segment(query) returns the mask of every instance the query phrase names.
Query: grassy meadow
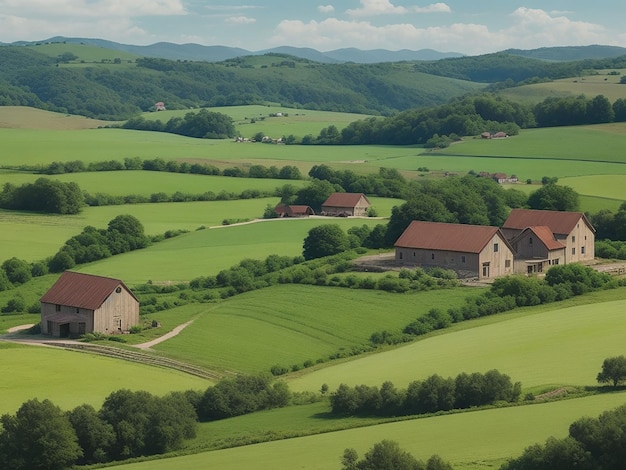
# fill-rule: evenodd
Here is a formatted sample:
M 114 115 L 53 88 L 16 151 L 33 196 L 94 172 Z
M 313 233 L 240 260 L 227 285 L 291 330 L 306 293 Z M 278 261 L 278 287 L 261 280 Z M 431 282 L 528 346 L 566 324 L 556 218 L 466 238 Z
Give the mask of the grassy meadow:
M 153 347 L 158 351 L 211 369 L 239 371 L 250 373 L 267 372 L 274 365 L 289 367 L 310 360 L 327 359 L 329 355 L 367 345 L 372 333 L 386 329 L 399 330 L 416 318 L 428 312 L 430 308 L 460 305 L 469 292 L 464 288 L 399 295 L 378 291 L 369 291 L 340 288 L 287 285 L 280 285 L 236 296 L 226 302 L 206 306 L 204 313 L 176 337 Z M 311 391 L 317 391 L 321 384 L 317 384 Z
M 328 356 L 364 346 L 374 331 L 398 330 L 433 307 L 448 308 L 479 292 L 475 287 L 405 294 L 313 286 L 279 285 L 211 303 L 194 304 L 148 315 L 163 325 L 130 337 L 126 347 L 154 338 L 193 318 L 193 323 L 175 337 L 153 347 L 155 353 L 222 371 L 249 372 L 268 371 L 273 364 L 288 367 L 322 359 L 326 362 L 284 376 L 292 391 L 317 392 L 325 382 L 333 391 L 340 383 L 378 385 L 389 379 L 399 388 L 434 373 L 447 376 L 496 368 L 522 384 L 525 392 L 539 393 L 562 386 L 592 386 L 604 358 L 624 353 L 623 331 L 626 326 L 626 289 L 622 288 L 458 324 L 405 345 L 386 348 L 357 357 L 327 362 Z M 446 172 L 463 174 L 471 170 L 516 174 L 522 182 L 552 175 L 581 194 L 583 210 L 616 209 L 625 198 L 626 157 L 623 151 L 626 123 L 523 131 L 520 135 L 501 140 L 468 139 L 445 150 L 427 153 L 419 146 L 291 146 L 194 139 L 168 134 L 101 128 L 98 121 L 29 109 L 0 107 L 0 138 L 4 144 L 0 183 L 24 184 L 39 176 L 13 170 L 21 165 L 46 165 L 53 161 L 81 160 L 86 163 L 134 157 L 208 163 L 224 168 L 239 165 L 297 165 L 305 175 L 313 165 L 324 163 L 361 174 L 377 172 L 380 167 L 394 168 L 415 179 L 442 177 Z M 626 393 L 610 393 L 543 404 L 476 411 L 380 424 L 371 419 L 332 419 L 325 403 L 296 406 L 200 425 L 198 438 L 189 442 L 184 452 L 198 452 L 230 444 L 278 439 L 272 442 L 119 466 L 127 469 L 224 468 L 339 468 L 343 448 L 354 447 L 362 454 L 375 442 L 390 438 L 421 459 L 437 453 L 461 470 L 496 468 L 506 458 L 551 435 L 564 436 L 571 421 L 583 415 L 593 415 L 626 402 Z M 147 282 L 185 282 L 199 276 L 214 275 L 246 258 L 263 259 L 271 254 L 299 256 L 308 230 L 317 225 L 331 223 L 348 227 L 386 223 L 377 219 L 309 218 L 222 225 L 223 220 L 251 220 L 261 217 L 268 204 L 276 205 L 279 198 L 88 207 L 78 215 L 58 216 L 0 210 L 0 262 L 13 256 L 32 262 L 55 254 L 65 241 L 88 225 L 103 229 L 118 214 L 136 215 L 150 236 L 181 228 L 189 232 L 142 249 L 75 268 L 79 271 L 122 279 L 131 286 Z M 106 395 L 121 387 L 164 394 L 171 390 L 205 389 L 208 381 L 173 371 L 81 353 L 0 341 L 3 401 L 0 414 L 14 411 L 30 397 L 49 398 L 65 410 L 86 402 L 98 407 Z M 269 191 L 283 184 L 303 185 L 305 181 L 263 180 L 135 171 L 54 175 L 62 181 L 76 181 L 84 190 L 115 195 L 165 193 L 239 192 L 249 189 Z M 231 114 L 243 136 L 262 132 L 272 136 L 314 134 L 331 123 L 339 127 L 364 116 L 282 108 L 276 105 L 211 109 Z M 56 274 L 37 278 L 19 290 L 28 305 L 34 304 L 56 279 Z M 0 330 L 38 321 L 37 314 L 0 315 Z M 381 217 L 388 217 L 398 200 L 372 197 L 371 202 Z M 64 52 L 62 45 L 44 45 L 53 57 Z M 181 112 L 147 113 L 149 119 L 185 114 Z M 17 293 L 0 291 L 0 307 Z M 94 49 L 84 49 L 84 57 L 102 60 Z M 519 184 L 514 187 L 528 192 L 539 186 Z M 268 117 L 278 112 L 289 116 Z
M 2 376 L 2 400 L 0 404 L 0 414 L 15 412 L 24 401 L 33 398 L 43 399 L 47 398 L 64 409 L 69 409 L 87 402 L 98 409 L 108 394 L 119 389 L 122 382 L 124 388 L 135 390 L 147 390 L 158 395 L 163 395 L 170 391 L 191 389 L 198 390 L 205 390 L 211 383 L 204 379 L 170 369 L 151 366 L 52 347 L 9 343 L 0 340 L 0 372 Z
M 225 469 L 253 468 L 263 470 L 282 468 L 296 468 L 310 470 L 323 470 L 340 467 L 340 460 L 345 448 L 355 448 L 361 457 L 375 443 L 385 439 L 397 441 L 403 449 L 424 460 L 436 453 L 460 470 L 481 470 L 498 468 L 507 458 L 519 455 L 527 446 L 544 441 L 548 436 L 566 437 L 570 422 L 584 416 L 596 416 L 603 411 L 622 405 L 626 400 L 626 392 L 535 405 L 470 412 L 424 418 L 293 438 L 173 458 L 121 465 L 117 468 L 125 470 L 159 470 L 220 468 Z M 294 415 L 282 420 L 274 418 L 283 409 L 233 419 L 232 423 L 215 422 L 207 425 L 207 433 L 218 433 L 221 425 L 233 424 L 230 439 L 237 429 L 254 429 L 255 423 L 259 429 L 258 434 L 266 437 L 282 430 L 274 428 L 271 424 L 285 422 L 289 430 L 293 429 Z M 317 424 L 332 421 L 322 413 L 309 412 L 311 421 Z
M 599 95 L 603 95 L 608 98 L 611 103 L 620 98 L 626 97 L 626 92 L 623 86 L 619 82 L 626 70 L 614 70 L 612 69 L 601 72 L 597 75 L 586 75 L 582 77 L 574 77 L 556 80 L 548 82 L 509 88 L 500 92 L 507 98 L 515 101 L 532 104 L 538 103 L 549 97 L 563 97 L 585 95 L 591 98 Z M 621 75 L 609 75 L 608 72 L 618 71 Z

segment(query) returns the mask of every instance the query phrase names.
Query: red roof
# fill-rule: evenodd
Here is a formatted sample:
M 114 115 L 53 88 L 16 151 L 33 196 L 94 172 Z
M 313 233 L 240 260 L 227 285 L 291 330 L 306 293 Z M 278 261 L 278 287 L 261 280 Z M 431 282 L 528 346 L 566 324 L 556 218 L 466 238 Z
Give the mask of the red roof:
M 498 227 L 418 221 L 413 221 L 395 243 L 395 247 L 440 250 L 471 253 L 480 253 L 496 234 L 500 234 L 503 244 L 508 244 Z
M 562 249 L 566 246 L 555 239 L 554 235 L 550 228 L 546 226 L 536 226 L 527 228 L 527 230 L 532 231 L 535 235 L 546 247 L 549 251 Z
M 502 227 L 505 229 L 513 229 L 522 230 L 528 227 L 543 226 L 549 227 L 553 234 L 562 235 L 569 235 L 576 225 L 581 219 L 594 231 L 594 229 L 583 213 L 579 212 L 572 212 L 524 209 L 513 209 Z
M 97 310 L 117 287 L 121 287 L 127 291 L 137 300 L 138 300 L 130 290 L 121 280 L 69 271 L 65 271 L 56 282 L 44 295 L 39 302 L 68 306 L 93 310 Z
M 331 194 L 328 198 L 321 206 L 338 207 L 356 207 L 362 197 L 369 205 L 369 201 L 366 196 L 362 193 L 341 193 L 337 192 Z

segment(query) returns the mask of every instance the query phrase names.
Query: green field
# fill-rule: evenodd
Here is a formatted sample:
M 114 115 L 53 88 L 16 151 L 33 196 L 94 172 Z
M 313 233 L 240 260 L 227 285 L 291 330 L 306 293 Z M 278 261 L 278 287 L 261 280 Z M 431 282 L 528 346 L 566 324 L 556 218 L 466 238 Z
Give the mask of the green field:
M 250 224 L 228 226 L 192 232 L 159 243 L 146 248 L 93 263 L 80 266 L 77 270 L 82 272 L 119 278 L 132 285 L 153 281 L 188 281 L 198 276 L 214 275 L 246 258 L 264 259 L 271 254 L 277 254 L 283 256 L 298 256 L 302 254 L 302 242 L 311 228 L 320 224 L 337 223 L 345 230 L 352 226 L 366 224 L 372 227 L 381 221 L 374 219 L 355 219 L 311 218 L 309 219 L 276 219 Z
M 369 291 L 340 288 L 282 285 L 244 294 L 214 306 L 207 306 L 205 313 L 176 337 L 154 347 L 157 351 L 213 369 L 251 372 L 268 371 L 275 364 L 287 367 L 309 360 L 314 361 L 355 346 L 366 346 L 372 333 L 386 329 L 399 330 L 415 318 L 424 314 L 431 308 L 460 304 L 468 294 L 467 289 L 441 290 L 403 295 L 391 294 L 379 291 Z M 313 391 L 317 390 L 321 384 L 317 384 Z M 238 354 L 231 354 L 234 349 Z
M 517 311 L 498 317 L 497 323 L 485 324 L 478 322 L 480 328 L 467 329 L 425 339 L 403 347 L 313 372 L 290 382 L 293 390 L 315 390 L 326 382 L 332 391 L 341 383 L 379 385 L 387 379 L 400 387 L 405 387 L 411 380 L 422 379 L 435 373 L 445 377 L 454 376 L 461 372 L 484 372 L 491 369 L 496 369 L 511 376 L 512 380 L 521 381 L 523 388 L 548 387 L 552 385 L 594 385 L 596 376 L 604 358 L 624 353 L 623 330 L 626 325 L 626 299 L 565 308 L 555 305 L 553 310 L 517 317 Z M 617 294 L 624 298 L 626 292 L 622 289 Z
M 89 403 L 98 409 L 107 395 L 120 388 L 122 381 L 124 388 L 135 390 L 146 390 L 154 394 L 162 395 L 170 391 L 191 389 L 204 390 L 211 384 L 209 381 L 170 369 L 156 367 L 51 347 L 19 345 L 0 341 L 0 351 L 2 358 L 0 365 L 2 400 L 0 404 L 0 413 L 14 413 L 24 401 L 32 398 L 49 399 L 64 409 L 70 409 L 83 403 Z
M 549 97 L 569 97 L 583 95 L 592 98 L 598 95 L 603 95 L 608 98 L 611 103 L 620 98 L 626 98 L 626 91 L 623 86 L 619 84 L 620 78 L 626 71 L 617 69 L 620 75 L 608 75 L 613 69 L 599 73 L 599 75 L 588 75 L 581 77 L 574 77 L 547 82 L 510 88 L 499 92 L 509 99 L 524 103 L 535 104 Z
M 516 407 L 438 416 L 290 439 L 281 439 L 276 441 L 168 459 L 122 465 L 117 468 L 125 470 L 171 470 L 182 468 L 191 470 L 211 468 L 229 469 L 252 468 L 258 469 L 295 468 L 310 470 L 340 469 L 340 460 L 345 448 L 354 448 L 362 455 L 375 443 L 385 439 L 397 441 L 403 449 L 424 460 L 436 453 L 452 464 L 455 469 L 477 470 L 498 468 L 507 458 L 519 455 L 529 445 L 543 441 L 550 436 L 565 437 L 571 422 L 583 416 L 596 416 L 605 410 L 619 406 L 626 402 L 625 392 L 529 406 Z M 283 410 L 256 416 L 234 418 L 239 429 L 251 427 L 250 420 L 265 420 L 266 435 L 272 433 L 273 414 Z M 310 419 L 318 423 L 325 417 L 313 414 Z M 214 428 L 219 428 L 221 422 L 209 423 Z

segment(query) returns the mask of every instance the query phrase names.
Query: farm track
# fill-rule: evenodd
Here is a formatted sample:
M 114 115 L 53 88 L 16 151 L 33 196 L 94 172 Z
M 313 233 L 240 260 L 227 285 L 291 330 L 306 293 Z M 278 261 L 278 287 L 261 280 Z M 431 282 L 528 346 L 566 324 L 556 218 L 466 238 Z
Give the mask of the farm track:
M 52 346 L 105 356 L 139 363 L 153 366 L 169 368 L 210 380 L 219 380 L 225 376 L 217 372 L 208 370 L 182 362 L 167 358 L 148 354 L 136 351 L 130 351 L 106 346 L 78 343 L 73 343 L 55 342 L 51 341 L 40 343 L 48 346 Z

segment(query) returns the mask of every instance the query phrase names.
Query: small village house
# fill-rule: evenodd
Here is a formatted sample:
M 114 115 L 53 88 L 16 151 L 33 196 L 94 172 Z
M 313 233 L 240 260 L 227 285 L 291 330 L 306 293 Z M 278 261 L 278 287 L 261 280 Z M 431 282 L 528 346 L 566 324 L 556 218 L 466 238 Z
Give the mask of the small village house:
M 477 277 L 481 279 L 490 279 L 514 273 L 514 254 L 512 248 L 498 227 L 418 221 L 413 221 L 402 234 L 395 243 L 395 255 L 396 263 L 402 265 L 429 267 L 439 267 L 456 271 L 460 277 Z
M 361 193 L 345 193 L 335 192 L 330 195 L 322 205 L 321 211 L 322 215 L 335 216 L 366 216 L 370 203 L 367 197 Z
M 41 298 L 41 329 L 43 334 L 61 337 L 78 336 L 86 333 L 95 332 L 108 334 L 129 332 L 131 326 L 139 324 L 139 301 L 132 292 L 121 280 L 81 273 L 65 271 L 56 282 Z

